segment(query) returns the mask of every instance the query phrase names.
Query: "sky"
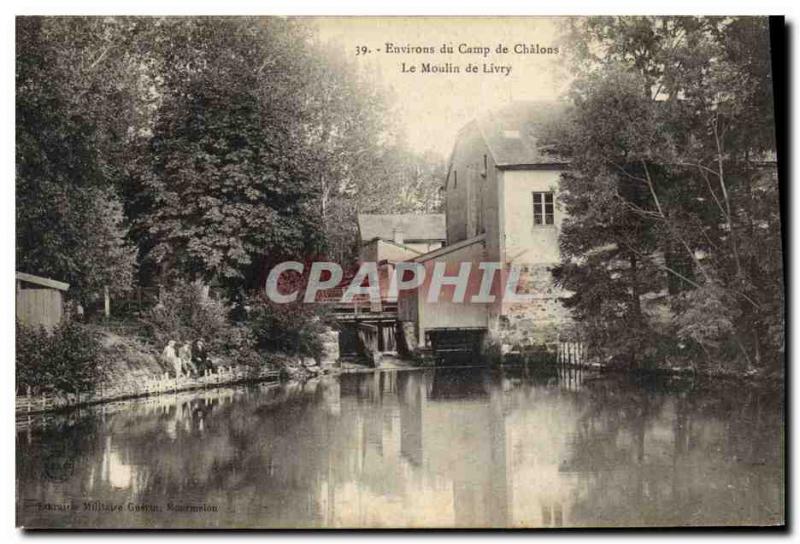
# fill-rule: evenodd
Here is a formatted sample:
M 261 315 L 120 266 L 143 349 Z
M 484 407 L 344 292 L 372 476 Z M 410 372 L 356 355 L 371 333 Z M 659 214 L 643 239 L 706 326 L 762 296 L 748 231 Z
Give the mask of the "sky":
M 404 131 L 408 145 L 418 152 L 434 151 L 446 158 L 450 153 L 457 131 L 481 112 L 499 107 L 512 100 L 555 100 L 567 90 L 568 78 L 565 68 L 566 56 L 559 35 L 558 19 L 545 17 L 483 18 L 389 17 L 335 17 L 313 19 L 322 44 L 341 49 L 363 74 L 388 91 L 394 100 L 396 120 Z M 440 73 L 422 73 L 425 63 L 444 67 Z M 408 46 L 432 48 L 434 52 L 401 51 Z M 387 43 L 392 44 L 397 52 L 387 52 Z M 508 53 L 496 51 L 499 45 L 507 47 Z M 440 51 L 443 45 L 451 46 L 454 51 Z M 467 65 L 474 65 L 477 72 L 467 72 Z

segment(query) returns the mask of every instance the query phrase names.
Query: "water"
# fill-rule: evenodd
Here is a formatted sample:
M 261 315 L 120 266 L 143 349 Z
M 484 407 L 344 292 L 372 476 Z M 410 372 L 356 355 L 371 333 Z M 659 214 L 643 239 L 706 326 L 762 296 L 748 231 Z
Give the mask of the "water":
M 783 521 L 783 420 L 779 393 L 729 385 L 714 391 L 683 383 L 635 384 L 624 378 L 570 372 L 534 374 L 524 370 L 441 369 L 354 374 L 283 386 L 255 385 L 157 397 L 86 409 L 63 416 L 17 421 L 18 523 L 30 527 L 534 527 L 777 524 Z

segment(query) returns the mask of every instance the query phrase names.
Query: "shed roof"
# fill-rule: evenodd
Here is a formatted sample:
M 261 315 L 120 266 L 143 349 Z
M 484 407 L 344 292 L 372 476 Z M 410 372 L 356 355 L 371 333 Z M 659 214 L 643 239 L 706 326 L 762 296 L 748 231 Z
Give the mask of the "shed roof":
M 68 290 L 69 284 L 55 280 L 34 275 L 21 272 L 16 272 L 16 279 L 21 281 L 64 291 Z
M 549 101 L 516 101 L 496 110 L 491 110 L 480 116 L 474 121 L 488 147 L 494 161 L 498 168 L 526 165 L 565 164 L 565 160 L 549 153 L 541 146 L 541 138 L 547 127 L 556 123 L 565 116 L 567 104 L 563 102 Z
M 486 238 L 486 234 L 485 233 L 463 240 L 447 246 L 442 247 L 424 254 L 409 259 L 408 262 L 424 262 L 453 252 L 460 249 L 479 243 L 485 243 Z
M 425 215 L 407 214 L 380 215 L 374 214 L 358 214 L 358 220 L 359 230 L 362 243 L 378 238 L 386 240 L 393 240 L 396 229 L 402 231 L 405 242 L 428 240 L 439 241 L 446 239 L 446 226 L 444 214 L 429 214 Z

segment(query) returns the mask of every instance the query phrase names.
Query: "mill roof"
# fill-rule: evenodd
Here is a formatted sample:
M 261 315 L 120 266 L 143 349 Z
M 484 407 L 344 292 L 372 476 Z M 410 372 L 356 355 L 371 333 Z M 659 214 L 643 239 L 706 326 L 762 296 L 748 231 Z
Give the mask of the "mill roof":
M 495 110 L 490 110 L 479 116 L 473 121 L 487 145 L 494 161 L 499 169 L 517 166 L 553 164 L 566 164 L 565 160 L 550 153 L 543 144 L 543 137 L 548 128 L 559 122 L 566 115 L 567 103 L 552 101 L 515 101 Z
M 367 242 L 377 238 L 388 240 L 394 239 L 395 231 L 402 231 L 405 242 L 420 241 L 438 241 L 446 239 L 446 226 L 444 214 L 429 214 L 425 215 L 409 214 L 393 214 L 389 215 L 373 214 L 359 214 L 358 221 L 361 243 Z

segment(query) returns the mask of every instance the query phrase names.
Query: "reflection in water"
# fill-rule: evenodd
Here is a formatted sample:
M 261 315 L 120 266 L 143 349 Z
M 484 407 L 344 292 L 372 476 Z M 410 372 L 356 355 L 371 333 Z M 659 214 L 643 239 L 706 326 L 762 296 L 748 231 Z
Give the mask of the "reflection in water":
M 743 389 L 733 395 L 666 384 L 641 384 L 569 370 L 533 373 L 527 367 L 508 370 L 446 369 L 355 374 L 278 387 L 259 385 L 166 396 L 99 407 L 54 421 L 17 429 L 18 522 L 28 527 L 485 527 L 531 527 L 774 524 L 783 521 L 783 423 L 779 394 Z

